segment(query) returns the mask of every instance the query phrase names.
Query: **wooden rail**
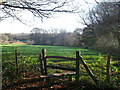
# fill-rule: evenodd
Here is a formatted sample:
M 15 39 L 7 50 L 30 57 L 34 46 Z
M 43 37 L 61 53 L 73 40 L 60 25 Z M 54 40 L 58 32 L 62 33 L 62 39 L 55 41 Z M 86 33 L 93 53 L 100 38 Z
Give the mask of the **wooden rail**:
M 75 58 L 70 58 L 66 57 L 54 56 L 46 56 L 46 58 L 51 58 L 64 59 L 74 61 L 77 59 Z

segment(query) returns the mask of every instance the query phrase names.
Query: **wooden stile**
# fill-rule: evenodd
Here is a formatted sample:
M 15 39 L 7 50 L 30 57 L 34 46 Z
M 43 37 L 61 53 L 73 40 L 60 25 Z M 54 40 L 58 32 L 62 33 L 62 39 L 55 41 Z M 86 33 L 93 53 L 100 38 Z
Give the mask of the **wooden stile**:
M 79 61 L 80 63 L 79 59 L 80 55 L 79 57 L 79 51 L 76 51 L 76 58 L 63 57 L 57 56 L 46 56 L 46 49 L 42 49 L 42 54 L 39 55 L 40 64 L 41 72 L 42 75 L 41 78 L 46 78 L 46 79 L 51 77 L 55 77 L 68 76 L 70 81 L 72 80 L 72 76 L 75 75 L 75 79 L 78 84 L 79 80 Z M 46 59 L 48 58 L 56 58 L 69 60 L 74 61 L 76 61 L 76 68 L 75 69 L 62 67 L 50 65 L 47 65 Z M 47 67 L 55 69 L 59 69 L 63 70 L 74 71 L 74 72 L 63 73 L 59 74 L 55 75 L 57 74 L 48 75 L 47 72 Z
M 70 81 L 72 80 L 72 76 L 75 75 L 75 80 L 77 84 L 79 82 L 80 72 L 79 74 L 80 66 L 80 61 L 82 63 L 86 70 L 88 74 L 89 74 L 96 85 L 99 86 L 99 82 L 98 81 L 95 77 L 91 70 L 90 69 L 87 65 L 85 61 L 83 61 L 81 55 L 80 57 L 80 52 L 78 51 L 76 51 L 76 58 L 63 57 L 57 56 L 46 56 L 46 49 L 42 49 L 42 53 L 39 58 L 40 58 L 40 63 L 43 64 L 39 66 L 42 68 L 40 69 L 44 71 L 41 71 L 43 76 L 40 77 L 45 78 L 56 77 L 60 77 L 65 75 L 66 76 L 67 75 L 68 76 Z M 76 61 L 76 68 L 74 69 L 70 68 L 72 69 L 69 68 L 69 69 L 62 67 L 50 65 L 47 65 L 46 59 L 48 58 L 56 58 L 70 60 L 72 61 Z M 47 67 L 55 69 L 59 69 L 64 70 L 75 71 L 73 72 L 67 73 L 57 74 L 47 75 Z M 109 76 L 109 71 L 108 74 Z M 109 62 L 108 63 L 109 65 Z

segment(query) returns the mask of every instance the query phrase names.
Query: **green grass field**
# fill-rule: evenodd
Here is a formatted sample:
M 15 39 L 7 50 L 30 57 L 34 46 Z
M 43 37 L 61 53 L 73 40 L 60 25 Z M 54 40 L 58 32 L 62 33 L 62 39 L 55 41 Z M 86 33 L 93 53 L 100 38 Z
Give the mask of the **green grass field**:
M 87 49 L 86 49 L 78 47 L 70 47 L 56 46 L 52 46 L 34 45 L 4 45 L 3 47 L 2 45 L 2 50 L 3 74 L 3 83 L 7 84 L 7 83 L 11 82 L 15 82 L 17 78 L 18 79 L 21 79 L 25 77 L 25 75 L 26 73 L 29 77 L 30 71 L 33 75 L 36 74 L 40 74 L 39 69 L 39 64 L 40 64 L 38 59 L 39 55 L 40 54 L 42 49 L 46 49 L 47 51 L 47 53 L 46 54 L 50 56 L 59 56 L 70 57 L 75 58 L 76 55 L 75 54 L 76 51 L 80 51 L 81 52 L 81 56 L 86 63 L 87 63 L 88 67 L 92 70 L 95 75 L 95 76 L 100 82 L 104 82 L 106 78 L 106 61 L 107 59 L 105 54 L 93 50 Z M 110 68 L 111 72 L 111 84 L 108 84 L 112 87 L 118 87 L 119 83 L 119 77 L 118 73 L 119 67 L 118 67 L 114 65 L 118 62 L 116 61 L 112 61 L 111 64 Z M 53 64 L 67 67 L 68 68 L 75 68 L 75 61 L 70 61 L 54 59 L 50 59 L 46 61 L 49 64 Z M 91 80 L 89 75 L 86 73 L 85 69 L 81 63 L 80 66 L 80 79 L 83 80 L 90 80 L 88 81 L 92 83 L 92 80 Z M 19 73 L 20 73 L 17 77 L 16 75 L 15 58 L 15 50 L 17 50 L 18 56 L 18 61 Z M 55 73 L 64 72 L 61 70 L 56 70 L 48 69 L 48 73 Z M 12 79 L 11 81 L 11 77 L 12 77 L 16 78 L 14 80 Z

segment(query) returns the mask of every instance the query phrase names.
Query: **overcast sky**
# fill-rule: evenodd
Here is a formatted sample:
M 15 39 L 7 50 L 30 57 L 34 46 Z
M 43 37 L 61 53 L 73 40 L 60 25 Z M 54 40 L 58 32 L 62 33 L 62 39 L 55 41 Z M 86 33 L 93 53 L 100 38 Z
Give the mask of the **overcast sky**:
M 9 19 L 11 18 L 5 20 L 1 22 L 0 21 L 0 26 L 1 30 L 0 28 L 0 33 L 28 33 L 35 27 L 47 29 L 63 29 L 69 32 L 71 32 L 75 30 L 75 28 L 81 27 L 80 28 L 86 27 L 85 26 L 85 25 L 80 24 L 82 23 L 78 23 L 79 19 L 80 18 L 76 15 L 72 14 L 60 14 L 55 17 L 47 19 L 44 19 L 42 23 L 41 20 L 42 19 L 34 20 L 34 18 L 32 22 L 31 18 L 29 22 L 29 20 L 25 23 L 29 25 L 26 25 L 16 20 Z
M 80 21 L 80 17 L 76 14 L 72 14 L 66 13 L 55 14 L 55 16 L 51 18 L 47 19 L 43 19 L 43 22 L 41 22 L 41 19 L 35 18 L 33 18 L 33 15 L 27 12 L 28 13 L 24 12 L 21 14 L 25 14 L 23 15 L 23 19 L 24 17 L 26 21 L 22 21 L 25 22 L 26 22 L 27 25 L 24 24 L 16 20 L 14 20 L 11 18 L 6 19 L 0 22 L 0 33 L 29 33 L 32 29 L 36 27 L 46 29 L 63 29 L 69 32 L 71 32 L 75 30 L 75 29 L 79 27 L 80 28 L 82 28 L 86 26 L 84 25 L 83 25 L 77 21 Z M 89 4 L 84 3 L 86 2 L 81 2 L 82 6 L 80 7 L 84 9 L 84 10 L 88 8 L 88 5 Z M 92 4 L 90 4 L 89 5 L 90 6 L 94 5 L 93 4 L 94 3 L 96 3 L 92 0 L 89 0 L 90 3 L 91 3 L 92 1 Z

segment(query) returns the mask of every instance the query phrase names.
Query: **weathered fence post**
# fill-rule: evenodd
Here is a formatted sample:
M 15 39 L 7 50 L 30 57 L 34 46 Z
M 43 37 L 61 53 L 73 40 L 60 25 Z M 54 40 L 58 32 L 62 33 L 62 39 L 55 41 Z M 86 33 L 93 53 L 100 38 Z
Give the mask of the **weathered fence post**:
M 39 58 L 40 64 L 40 71 L 42 75 L 44 74 L 43 71 L 43 63 L 42 58 L 42 54 L 39 54 Z
M 107 59 L 106 72 L 106 79 L 109 84 L 110 81 L 110 68 L 111 56 L 112 55 L 108 54 Z
M 17 50 L 15 50 L 15 57 L 16 69 L 16 74 L 18 74 L 18 59 L 17 54 Z
M 44 64 L 44 69 L 43 67 L 44 71 L 44 75 L 47 75 L 47 71 L 46 58 L 46 49 L 42 49 L 42 57 Z
M 79 81 L 79 67 L 80 63 L 79 59 L 80 55 L 79 57 L 79 51 L 76 51 L 76 74 L 75 79 L 77 84 Z

